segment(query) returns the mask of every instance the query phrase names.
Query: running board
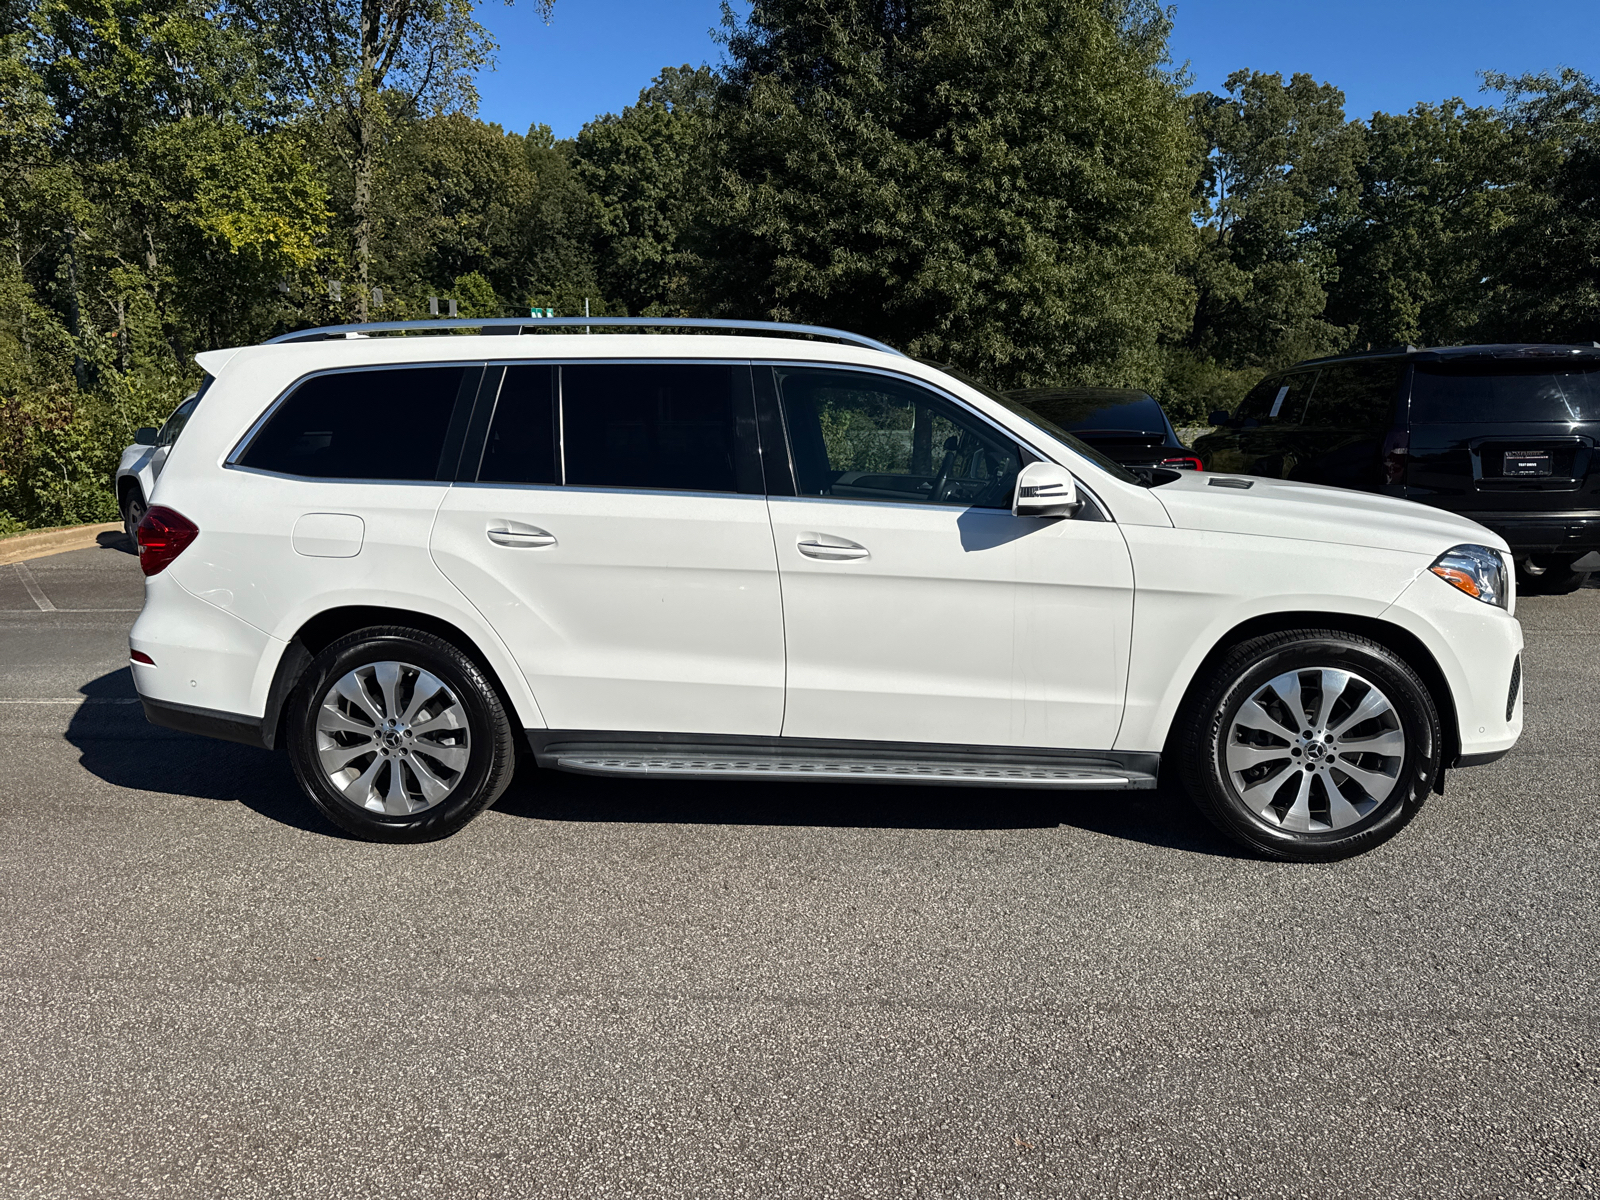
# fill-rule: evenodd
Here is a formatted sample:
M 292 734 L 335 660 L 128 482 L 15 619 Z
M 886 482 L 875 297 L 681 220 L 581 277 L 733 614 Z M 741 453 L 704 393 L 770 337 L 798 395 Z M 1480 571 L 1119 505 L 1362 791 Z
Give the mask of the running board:
M 540 758 L 541 765 L 572 773 L 613 777 L 652 778 L 807 780 L 847 782 L 1052 789 L 1152 789 L 1157 785 L 1154 775 L 1119 767 L 1110 762 L 1012 759 L 971 759 L 822 755 L 787 752 L 753 755 L 728 749 L 628 751 L 622 748 L 552 746 Z

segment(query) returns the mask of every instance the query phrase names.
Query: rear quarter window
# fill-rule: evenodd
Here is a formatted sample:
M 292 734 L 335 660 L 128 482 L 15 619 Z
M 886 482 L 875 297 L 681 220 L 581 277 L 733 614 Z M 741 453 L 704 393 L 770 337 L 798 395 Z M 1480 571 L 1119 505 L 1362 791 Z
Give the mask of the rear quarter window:
M 1423 425 L 1585 421 L 1600 418 L 1600 364 L 1553 371 L 1548 363 L 1467 363 L 1417 364 L 1413 378 L 1410 408 L 1411 423 Z
M 312 478 L 418 481 L 438 478 L 442 447 L 459 392 L 470 370 L 475 381 L 478 366 L 453 365 L 332 372 L 303 380 L 278 405 L 236 461 L 241 467 Z

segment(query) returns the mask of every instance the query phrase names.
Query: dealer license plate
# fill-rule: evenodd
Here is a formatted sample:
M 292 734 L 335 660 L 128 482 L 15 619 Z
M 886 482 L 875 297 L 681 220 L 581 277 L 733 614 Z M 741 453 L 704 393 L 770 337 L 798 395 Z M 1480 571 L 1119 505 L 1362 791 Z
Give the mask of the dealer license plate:
M 1503 474 L 1508 477 L 1526 477 L 1549 476 L 1553 473 L 1549 451 L 1505 451 L 1503 458 Z

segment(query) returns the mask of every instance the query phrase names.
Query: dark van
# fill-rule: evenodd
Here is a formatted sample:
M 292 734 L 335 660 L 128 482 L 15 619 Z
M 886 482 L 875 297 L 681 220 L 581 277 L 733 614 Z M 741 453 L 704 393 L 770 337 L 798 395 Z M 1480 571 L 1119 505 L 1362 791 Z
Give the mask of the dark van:
M 1194 448 L 1207 470 L 1261 475 L 1391 494 L 1460 513 L 1504 536 L 1516 557 L 1521 590 L 1554 593 L 1575 590 L 1600 563 L 1600 391 L 1600 346 L 1486 345 L 1419 350 L 1412 348 L 1308 361 L 1261 381 L 1232 414 L 1212 413 L 1217 430 L 1196 440 Z

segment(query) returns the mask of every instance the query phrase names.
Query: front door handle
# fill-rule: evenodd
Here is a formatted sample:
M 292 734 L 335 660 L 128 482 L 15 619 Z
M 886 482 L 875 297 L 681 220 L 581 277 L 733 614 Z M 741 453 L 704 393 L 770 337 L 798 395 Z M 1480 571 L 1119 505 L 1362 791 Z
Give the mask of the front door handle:
M 869 549 L 854 542 L 829 535 L 809 532 L 801 534 L 796 546 L 800 553 L 810 558 L 827 561 L 862 560 L 870 557 Z
M 486 531 L 486 535 L 490 541 L 498 545 L 515 548 L 539 548 L 557 545 L 557 540 L 555 536 L 540 528 L 516 522 L 502 521 L 491 525 Z

